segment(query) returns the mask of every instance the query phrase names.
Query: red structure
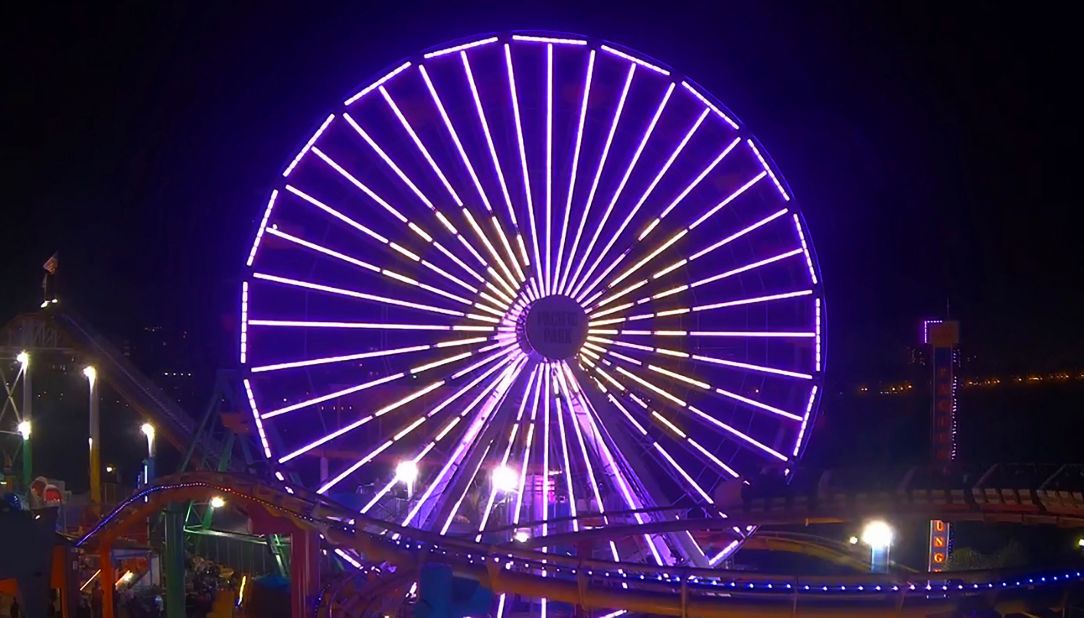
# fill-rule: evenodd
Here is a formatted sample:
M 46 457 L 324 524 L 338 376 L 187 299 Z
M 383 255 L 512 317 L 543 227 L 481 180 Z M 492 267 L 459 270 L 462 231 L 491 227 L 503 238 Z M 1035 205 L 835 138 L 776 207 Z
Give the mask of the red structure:
M 935 463 L 950 463 L 957 459 L 957 406 L 959 354 L 959 321 L 926 320 L 923 324 L 923 342 L 929 346 L 932 375 L 931 437 L 932 457 Z M 950 549 L 950 527 L 948 522 L 941 520 L 931 520 L 930 525 L 928 568 L 929 572 L 940 572 L 945 569 Z

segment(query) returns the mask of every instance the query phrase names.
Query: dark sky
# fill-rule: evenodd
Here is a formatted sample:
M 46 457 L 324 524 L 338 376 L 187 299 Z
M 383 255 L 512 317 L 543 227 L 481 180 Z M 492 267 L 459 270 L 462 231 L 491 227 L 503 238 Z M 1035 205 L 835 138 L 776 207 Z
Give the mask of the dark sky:
M 5 16 L 4 183 L 2 315 L 8 316 L 37 304 L 41 262 L 60 249 L 63 296 L 104 329 L 122 332 L 127 325 L 163 322 L 190 328 L 230 363 L 238 277 L 269 187 L 285 164 L 334 105 L 401 57 L 441 42 L 487 31 L 520 28 L 566 30 L 612 40 L 652 55 L 690 75 L 727 103 L 770 149 L 806 212 L 828 286 L 829 371 L 837 376 L 898 363 L 920 317 L 943 312 L 947 297 L 964 325 L 964 345 L 992 367 L 1060 367 L 1084 364 L 1084 328 L 1080 324 L 1083 272 L 1074 213 L 1080 124 L 1075 26 L 1053 14 L 985 3 L 675 3 L 510 2 L 473 7 L 459 2 L 400 2 L 274 6 L 263 3 L 146 3 L 112 7 L 34 3 L 33 13 Z

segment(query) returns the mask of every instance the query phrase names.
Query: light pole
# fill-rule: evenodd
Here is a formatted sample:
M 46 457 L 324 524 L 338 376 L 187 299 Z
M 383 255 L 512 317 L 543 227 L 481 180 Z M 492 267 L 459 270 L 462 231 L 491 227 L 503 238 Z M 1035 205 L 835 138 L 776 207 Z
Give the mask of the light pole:
M 156 454 L 155 445 L 155 428 L 153 424 L 149 423 L 143 423 L 140 428 L 142 433 L 146 436 L 148 453 L 144 470 L 144 484 L 149 484 L 155 477 L 155 458 Z
M 22 438 L 23 486 L 29 494 L 32 480 L 32 447 L 30 439 L 31 434 L 32 402 L 32 385 L 30 371 L 30 357 L 28 352 L 24 350 L 18 353 L 16 358 L 20 365 L 22 376 L 22 400 L 21 421 L 18 426 L 18 430 Z
M 417 479 L 419 472 L 416 462 L 412 460 L 404 460 L 397 465 L 395 473 L 395 479 L 407 486 L 408 496 L 408 502 L 412 500 L 414 483 Z
M 88 379 L 89 393 L 89 435 L 88 444 L 89 448 L 90 500 L 92 506 L 100 506 L 102 499 L 100 449 L 100 427 L 98 384 L 96 368 L 92 366 L 88 366 L 83 369 L 83 374 Z
M 894 531 L 888 523 L 878 520 L 867 522 L 863 529 L 861 537 L 862 542 L 870 547 L 871 552 L 870 565 L 871 572 L 884 573 L 888 571 L 890 549 L 894 536 Z

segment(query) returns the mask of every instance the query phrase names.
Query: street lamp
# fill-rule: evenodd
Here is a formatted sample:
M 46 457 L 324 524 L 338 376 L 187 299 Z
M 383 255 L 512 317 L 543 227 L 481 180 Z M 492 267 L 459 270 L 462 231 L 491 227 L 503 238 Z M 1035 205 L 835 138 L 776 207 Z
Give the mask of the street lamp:
M 872 572 L 888 572 L 889 550 L 894 538 L 894 530 L 887 522 L 880 520 L 875 520 L 867 523 L 862 530 L 861 541 L 870 547 L 871 553 L 870 563 Z
M 141 432 L 146 436 L 148 453 L 144 470 L 144 483 L 149 484 L 155 476 L 155 457 L 156 453 L 155 446 L 155 439 L 156 431 L 154 425 L 148 422 L 144 422 L 140 428 Z
M 524 543 L 530 538 L 529 533 L 525 530 L 521 529 L 514 532 L 514 540 L 520 543 Z
M 213 496 L 209 502 L 209 506 L 213 509 L 219 509 L 225 506 L 225 500 L 220 496 Z
M 412 460 L 403 460 L 397 466 L 395 472 L 395 480 L 399 482 L 403 483 L 407 486 L 408 494 L 408 500 L 412 498 L 414 484 L 418 477 L 419 473 L 418 467 L 416 462 Z
M 33 477 L 32 450 L 32 445 L 30 441 L 33 397 L 30 369 L 30 355 L 25 349 L 16 354 L 16 359 L 20 365 L 20 371 L 22 383 L 22 398 L 21 421 L 18 425 L 18 429 L 23 441 L 22 448 L 23 482 L 24 489 L 28 491 Z
M 83 368 L 83 375 L 88 379 L 89 393 L 89 437 L 88 441 L 90 454 L 89 458 L 90 470 L 90 500 L 93 505 L 100 505 L 102 500 L 101 483 L 100 438 L 99 401 L 97 386 L 97 372 L 94 366 L 89 365 Z
M 517 491 L 519 482 L 518 475 L 515 470 L 508 466 L 503 464 L 493 469 L 491 476 L 491 481 L 494 489 L 499 492 L 504 493 L 511 493 Z

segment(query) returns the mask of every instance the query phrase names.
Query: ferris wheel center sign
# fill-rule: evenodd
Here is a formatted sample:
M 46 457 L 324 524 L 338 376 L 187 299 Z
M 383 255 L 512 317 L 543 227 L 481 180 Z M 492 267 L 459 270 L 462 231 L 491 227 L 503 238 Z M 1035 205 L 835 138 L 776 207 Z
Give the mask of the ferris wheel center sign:
M 526 315 L 523 333 L 528 348 L 547 359 L 554 360 L 561 360 L 575 357 L 586 338 L 587 330 L 587 319 L 583 308 L 571 298 L 559 294 L 538 299 L 530 305 Z

